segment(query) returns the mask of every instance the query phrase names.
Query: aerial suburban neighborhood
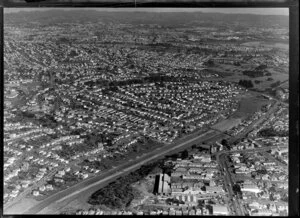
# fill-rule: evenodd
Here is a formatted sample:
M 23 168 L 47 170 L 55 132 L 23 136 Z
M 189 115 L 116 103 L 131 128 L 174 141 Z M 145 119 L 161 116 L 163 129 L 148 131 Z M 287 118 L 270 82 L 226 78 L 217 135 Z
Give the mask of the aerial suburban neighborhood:
M 289 88 L 289 19 L 285 15 L 221 14 L 198 12 L 152 12 L 81 10 L 75 8 L 69 11 L 60 9 L 24 11 L 4 14 L 4 120 L 3 194 L 4 214 L 62 214 L 85 215 L 203 215 L 288 216 Z

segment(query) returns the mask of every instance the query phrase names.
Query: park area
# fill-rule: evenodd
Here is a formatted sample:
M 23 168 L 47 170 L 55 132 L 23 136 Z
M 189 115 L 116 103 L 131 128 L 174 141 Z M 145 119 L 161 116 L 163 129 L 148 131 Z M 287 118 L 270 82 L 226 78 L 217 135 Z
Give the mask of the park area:
M 242 96 L 239 96 L 239 102 L 237 111 L 230 117 L 219 122 L 213 126 L 211 127 L 214 129 L 221 131 L 225 131 L 230 129 L 235 126 L 239 125 L 242 121 L 252 114 L 256 112 L 261 110 L 262 106 L 269 104 L 271 101 L 259 95 L 254 95 L 251 93 L 246 93 Z
M 235 126 L 236 126 L 241 123 L 242 120 L 239 118 L 228 118 L 230 119 L 223 120 L 212 127 L 214 129 L 221 131 L 225 131 L 230 129 Z
M 266 105 L 271 103 L 272 102 L 261 95 L 257 94 L 255 95 L 251 93 L 247 93 L 242 97 L 241 97 L 237 111 L 233 114 L 232 118 L 239 118 L 244 119 L 250 115 L 256 112 L 261 110 L 262 106 Z

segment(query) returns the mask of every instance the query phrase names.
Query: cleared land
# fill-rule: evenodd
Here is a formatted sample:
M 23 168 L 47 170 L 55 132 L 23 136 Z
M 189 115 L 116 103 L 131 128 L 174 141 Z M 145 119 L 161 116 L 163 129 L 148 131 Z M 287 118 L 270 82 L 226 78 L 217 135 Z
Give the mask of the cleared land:
M 270 103 L 270 100 L 268 100 L 260 96 L 254 96 L 253 94 L 249 93 L 242 97 L 239 103 L 238 109 L 232 116 L 232 118 L 245 118 L 250 115 L 260 110 L 262 106 Z
M 33 205 L 37 204 L 39 202 L 31 198 L 27 198 L 22 201 L 21 201 L 14 205 L 13 210 L 10 211 L 11 214 L 21 214 Z
M 220 122 L 211 127 L 214 129 L 216 129 L 220 131 L 224 131 L 236 126 L 241 123 L 243 119 L 247 118 L 250 115 L 258 111 L 260 111 L 262 106 L 270 103 L 271 101 L 264 98 L 258 95 L 254 95 L 251 93 L 246 93 L 245 95 L 241 96 L 240 97 L 239 105 L 237 110 L 231 117 Z
M 211 128 L 216 129 L 220 131 L 224 131 L 238 125 L 240 122 L 241 124 L 242 119 L 238 118 L 230 118 L 226 120 L 224 120 L 218 123 Z

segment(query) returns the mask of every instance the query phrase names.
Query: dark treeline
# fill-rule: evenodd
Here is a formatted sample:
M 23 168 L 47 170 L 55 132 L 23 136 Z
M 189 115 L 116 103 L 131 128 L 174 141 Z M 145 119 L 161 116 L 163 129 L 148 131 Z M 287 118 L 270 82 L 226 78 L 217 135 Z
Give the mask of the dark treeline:
M 289 135 L 288 131 L 277 131 L 272 128 L 267 128 L 260 130 L 258 133 L 259 136 L 266 137 L 272 137 L 276 136 L 283 137 L 287 137 Z
M 162 166 L 163 162 L 161 161 L 156 162 L 141 166 L 139 169 L 127 175 L 120 178 L 101 189 L 92 194 L 89 199 L 88 203 L 93 205 L 97 205 L 101 204 L 113 209 L 120 209 L 129 206 L 134 197 L 140 194 L 130 185 L 140 180 L 146 176 L 154 169 L 158 167 Z
M 243 71 L 243 75 L 244 75 L 254 78 L 259 77 L 263 77 L 264 76 L 264 72 L 263 71 L 259 71 L 245 70 L 247 71 Z
M 239 80 L 238 84 L 246 88 L 253 88 L 253 84 L 251 80 Z
M 96 81 L 89 81 L 85 83 L 85 84 L 89 86 L 100 85 L 105 85 L 113 89 L 117 89 L 118 86 L 131 85 L 135 84 L 152 83 L 157 83 L 172 82 L 176 82 L 181 81 L 184 79 L 185 81 L 189 81 L 189 77 L 179 78 L 159 74 L 155 74 L 139 79 L 133 79 L 121 81 L 106 81 L 102 80 Z

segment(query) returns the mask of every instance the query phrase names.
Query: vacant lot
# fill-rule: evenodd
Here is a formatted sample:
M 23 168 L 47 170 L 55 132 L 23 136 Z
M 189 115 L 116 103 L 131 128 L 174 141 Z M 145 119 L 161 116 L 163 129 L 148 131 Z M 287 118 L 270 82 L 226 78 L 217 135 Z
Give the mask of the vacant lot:
M 224 131 L 236 126 L 249 116 L 260 110 L 262 106 L 270 103 L 270 100 L 268 100 L 258 95 L 254 95 L 251 93 L 245 93 L 244 95 L 238 96 L 239 100 L 239 105 L 237 110 L 231 117 L 220 122 L 214 125 L 212 128 L 222 131 Z
M 254 96 L 250 93 L 245 94 L 240 100 L 238 110 L 233 114 L 232 118 L 241 118 L 243 119 L 252 114 L 260 110 L 262 106 L 270 103 L 270 100 L 268 100 L 260 96 Z
M 224 120 L 220 122 L 213 126 L 213 128 L 218 130 L 223 131 L 228 130 L 235 126 L 237 126 L 240 122 L 241 124 L 241 119 L 239 118 L 231 118 Z
M 5 209 L 4 213 L 7 214 L 23 214 L 24 212 L 25 211 L 33 205 L 37 204 L 37 201 L 31 198 L 26 198 L 26 200 L 23 200 L 18 202 L 14 205 L 13 206 L 13 207 Z

